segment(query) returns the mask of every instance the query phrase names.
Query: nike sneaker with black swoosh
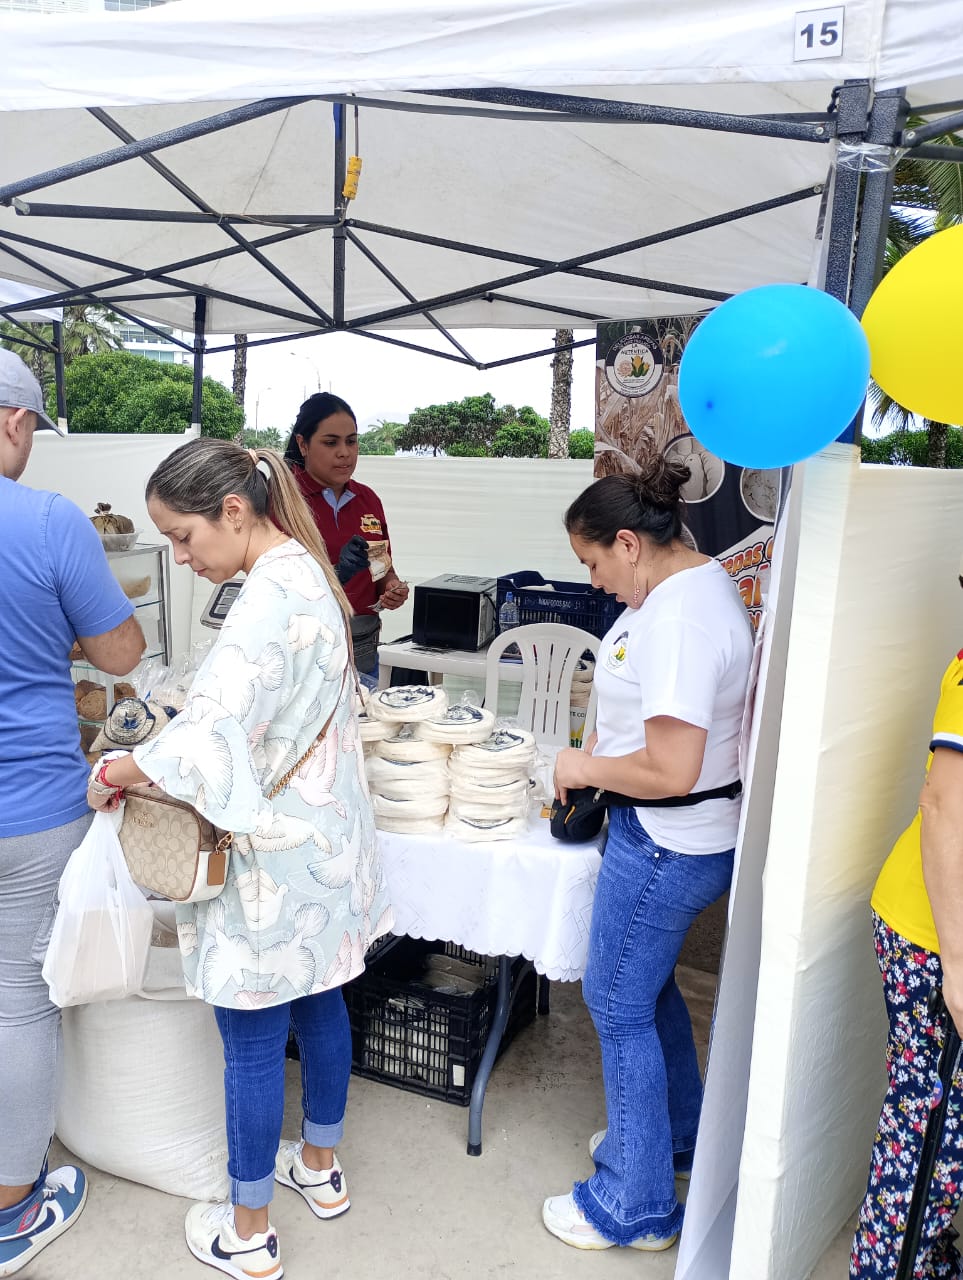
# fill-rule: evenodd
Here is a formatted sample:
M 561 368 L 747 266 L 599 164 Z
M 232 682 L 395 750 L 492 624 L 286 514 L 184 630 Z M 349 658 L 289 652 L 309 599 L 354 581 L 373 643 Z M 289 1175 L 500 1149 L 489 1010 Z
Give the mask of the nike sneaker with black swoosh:
M 190 1208 L 185 1218 L 185 1235 L 189 1250 L 198 1260 L 239 1280 L 279 1280 L 283 1275 L 278 1237 L 274 1228 L 269 1225 L 266 1232 L 253 1234 L 249 1239 L 240 1238 L 235 1227 L 233 1205 L 228 1203 L 197 1203 Z
M 275 1179 L 279 1184 L 296 1190 L 318 1218 L 327 1219 L 341 1215 L 350 1208 L 350 1203 L 345 1175 L 336 1153 L 333 1157 L 333 1165 L 331 1169 L 321 1171 L 313 1170 L 305 1165 L 302 1158 L 303 1141 L 283 1141 L 276 1156 Z
M 63 1233 L 77 1220 L 85 1205 L 87 1196 L 87 1182 L 84 1173 L 77 1167 L 67 1165 L 48 1173 L 42 1185 L 26 1199 L 21 1209 L 11 1221 L 0 1223 L 0 1277 L 12 1276 L 31 1261 L 39 1252 Z

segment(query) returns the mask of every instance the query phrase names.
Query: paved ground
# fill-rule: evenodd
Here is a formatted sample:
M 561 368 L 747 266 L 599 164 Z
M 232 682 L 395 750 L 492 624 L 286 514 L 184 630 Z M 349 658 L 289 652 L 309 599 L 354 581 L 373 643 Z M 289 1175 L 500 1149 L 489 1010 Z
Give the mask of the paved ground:
M 590 1173 L 587 1137 L 604 1122 L 597 1046 L 577 985 L 553 986 L 553 1012 L 522 1032 L 494 1071 L 485 1108 L 485 1153 L 478 1159 L 465 1155 L 467 1110 L 367 1081 L 352 1079 L 346 1138 L 340 1149 L 350 1183 L 352 1210 L 341 1219 L 320 1223 L 293 1193 L 279 1188 L 271 1216 L 280 1233 L 286 1274 L 292 1280 L 317 1280 L 335 1270 L 357 1278 L 419 1276 L 440 1280 L 559 1280 L 582 1276 L 597 1280 L 668 1280 L 674 1274 L 676 1250 L 653 1256 L 625 1250 L 581 1254 L 550 1238 L 539 1221 L 542 1198 L 566 1190 L 574 1177 Z M 25 1274 L 26 1280 L 69 1280 L 118 1276 L 128 1280 L 200 1280 L 215 1273 L 194 1261 L 183 1243 L 182 1225 L 186 1202 L 92 1170 L 89 1206 L 77 1226 L 47 1250 Z M 700 1040 L 705 1043 L 714 992 L 713 975 L 690 968 L 680 972 Z M 844 1280 L 849 1235 L 824 1260 L 813 1280 Z M 298 1091 L 297 1064 L 289 1063 L 289 1135 L 297 1133 Z

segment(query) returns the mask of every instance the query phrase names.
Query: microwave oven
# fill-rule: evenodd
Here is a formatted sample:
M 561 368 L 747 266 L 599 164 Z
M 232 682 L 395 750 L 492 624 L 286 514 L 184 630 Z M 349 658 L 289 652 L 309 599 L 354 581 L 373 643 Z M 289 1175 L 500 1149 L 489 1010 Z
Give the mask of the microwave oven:
M 488 645 L 496 633 L 496 579 L 454 574 L 446 574 L 414 586 L 413 639 L 420 646 L 476 651 Z

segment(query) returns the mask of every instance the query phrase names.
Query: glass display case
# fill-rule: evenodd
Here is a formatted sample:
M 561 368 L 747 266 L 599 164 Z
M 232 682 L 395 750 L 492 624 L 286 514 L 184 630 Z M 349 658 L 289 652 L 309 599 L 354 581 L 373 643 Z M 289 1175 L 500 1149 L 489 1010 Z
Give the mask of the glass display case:
M 135 616 L 143 631 L 146 643 L 143 659 L 157 658 L 169 665 L 171 658 L 170 583 L 168 549 L 166 545 L 141 544 L 125 550 L 106 551 L 108 562 L 123 591 L 135 607 Z M 83 751 L 88 754 L 108 712 L 119 697 L 135 695 L 131 676 L 115 677 L 101 671 L 88 662 L 76 644 L 71 651 L 71 667 Z

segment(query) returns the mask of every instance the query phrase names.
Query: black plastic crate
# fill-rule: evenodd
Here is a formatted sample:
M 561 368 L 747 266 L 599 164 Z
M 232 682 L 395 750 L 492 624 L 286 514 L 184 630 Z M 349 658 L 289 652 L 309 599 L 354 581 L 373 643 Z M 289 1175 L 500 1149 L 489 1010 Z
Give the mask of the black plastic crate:
M 405 937 L 381 958 L 376 958 L 363 975 L 343 987 L 351 1025 L 354 1074 L 452 1103 L 468 1105 L 497 1002 L 497 960 L 472 953 L 451 943 L 429 942 Z M 513 1003 L 499 1052 L 503 1052 L 518 1031 L 535 1019 L 537 978 L 530 963 L 519 957 L 513 963 Z M 429 956 L 442 954 L 480 971 L 484 982 L 469 994 L 441 991 L 424 982 Z
M 520 625 L 549 622 L 562 623 L 580 628 L 600 638 L 604 636 L 624 608 L 616 597 L 584 583 L 576 583 L 553 580 L 550 584 L 536 571 L 519 571 L 497 579 L 496 609 L 500 610 L 508 592 L 512 592 L 519 611 Z M 536 589 L 544 586 L 544 591 Z

